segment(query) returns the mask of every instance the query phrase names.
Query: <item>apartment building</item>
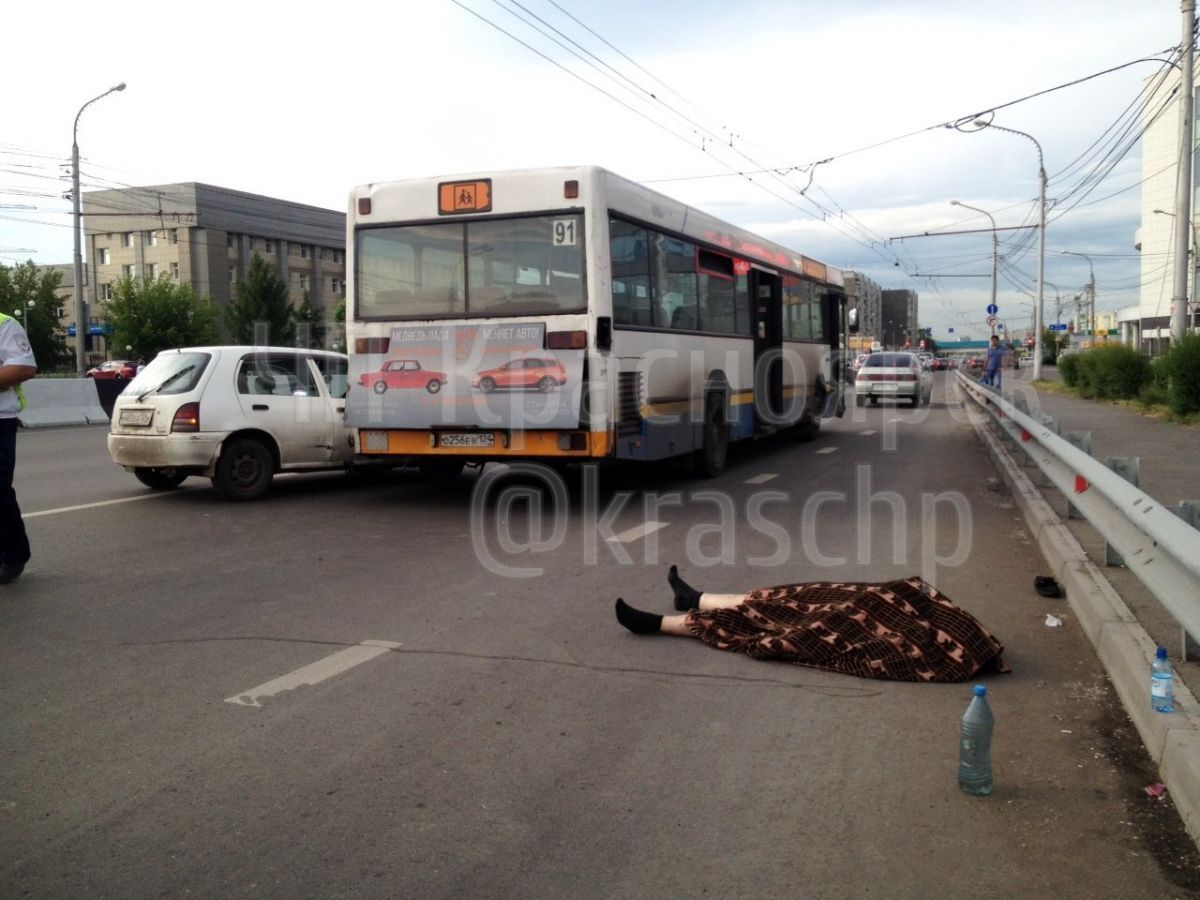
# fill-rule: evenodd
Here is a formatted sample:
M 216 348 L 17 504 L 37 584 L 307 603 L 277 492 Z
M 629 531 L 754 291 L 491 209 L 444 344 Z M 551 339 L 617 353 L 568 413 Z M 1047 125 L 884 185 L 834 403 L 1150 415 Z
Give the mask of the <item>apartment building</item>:
M 93 274 L 85 286 L 91 320 L 99 319 L 99 304 L 111 297 L 113 283 L 127 276 L 166 276 L 212 298 L 218 306 L 227 305 L 236 295 L 236 285 L 245 275 L 255 252 L 272 264 L 287 283 L 293 305 L 300 306 L 305 296 L 330 319 L 346 291 L 345 213 L 193 182 L 88 192 L 82 195 L 85 241 L 83 254 Z M 74 309 L 68 309 L 68 320 L 74 322 Z
M 914 291 L 906 289 L 881 290 L 881 339 L 886 349 L 902 349 L 911 344 L 915 346 L 918 339 L 918 294 Z
M 872 341 L 882 341 L 882 294 L 880 286 L 865 274 L 855 271 L 845 271 L 844 282 L 849 306 L 858 310 L 859 342 L 870 348 Z

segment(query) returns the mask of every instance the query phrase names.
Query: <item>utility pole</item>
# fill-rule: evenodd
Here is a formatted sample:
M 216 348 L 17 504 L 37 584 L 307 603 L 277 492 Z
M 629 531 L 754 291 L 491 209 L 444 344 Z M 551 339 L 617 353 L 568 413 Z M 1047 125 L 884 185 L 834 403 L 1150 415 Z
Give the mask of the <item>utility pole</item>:
M 1193 114 L 1193 48 L 1195 24 L 1195 0 L 1181 0 L 1182 17 L 1180 123 L 1180 147 L 1178 167 L 1175 219 L 1175 261 L 1171 324 L 1171 341 L 1176 346 L 1187 332 L 1189 321 L 1188 296 L 1188 251 L 1190 247 L 1192 173 L 1192 159 L 1194 139 Z

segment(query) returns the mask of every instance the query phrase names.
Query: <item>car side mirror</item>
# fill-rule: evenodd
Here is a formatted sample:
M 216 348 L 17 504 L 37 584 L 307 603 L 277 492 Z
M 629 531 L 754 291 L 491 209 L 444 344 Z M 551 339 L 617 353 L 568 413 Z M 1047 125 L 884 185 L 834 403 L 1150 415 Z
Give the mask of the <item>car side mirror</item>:
M 856 306 L 847 310 L 847 316 L 848 328 L 850 333 L 857 333 L 859 329 L 858 314 L 858 310 Z

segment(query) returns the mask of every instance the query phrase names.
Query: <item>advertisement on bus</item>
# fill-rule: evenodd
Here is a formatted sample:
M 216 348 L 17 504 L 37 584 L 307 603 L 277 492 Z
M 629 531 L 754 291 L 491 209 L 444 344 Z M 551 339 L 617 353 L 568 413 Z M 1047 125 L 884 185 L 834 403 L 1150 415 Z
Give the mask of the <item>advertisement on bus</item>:
M 578 426 L 581 405 L 584 350 L 545 350 L 545 323 L 449 324 L 425 326 L 398 326 L 391 330 L 386 352 L 352 356 L 345 420 L 354 427 L 431 428 L 447 426 L 471 428 L 573 428 Z

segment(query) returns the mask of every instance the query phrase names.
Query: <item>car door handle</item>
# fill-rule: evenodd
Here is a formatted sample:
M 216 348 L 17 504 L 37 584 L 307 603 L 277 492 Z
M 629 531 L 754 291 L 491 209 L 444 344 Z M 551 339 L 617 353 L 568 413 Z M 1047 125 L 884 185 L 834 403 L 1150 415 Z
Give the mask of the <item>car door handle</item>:
M 257 411 L 269 411 L 269 405 L 265 404 L 252 404 L 252 410 Z

